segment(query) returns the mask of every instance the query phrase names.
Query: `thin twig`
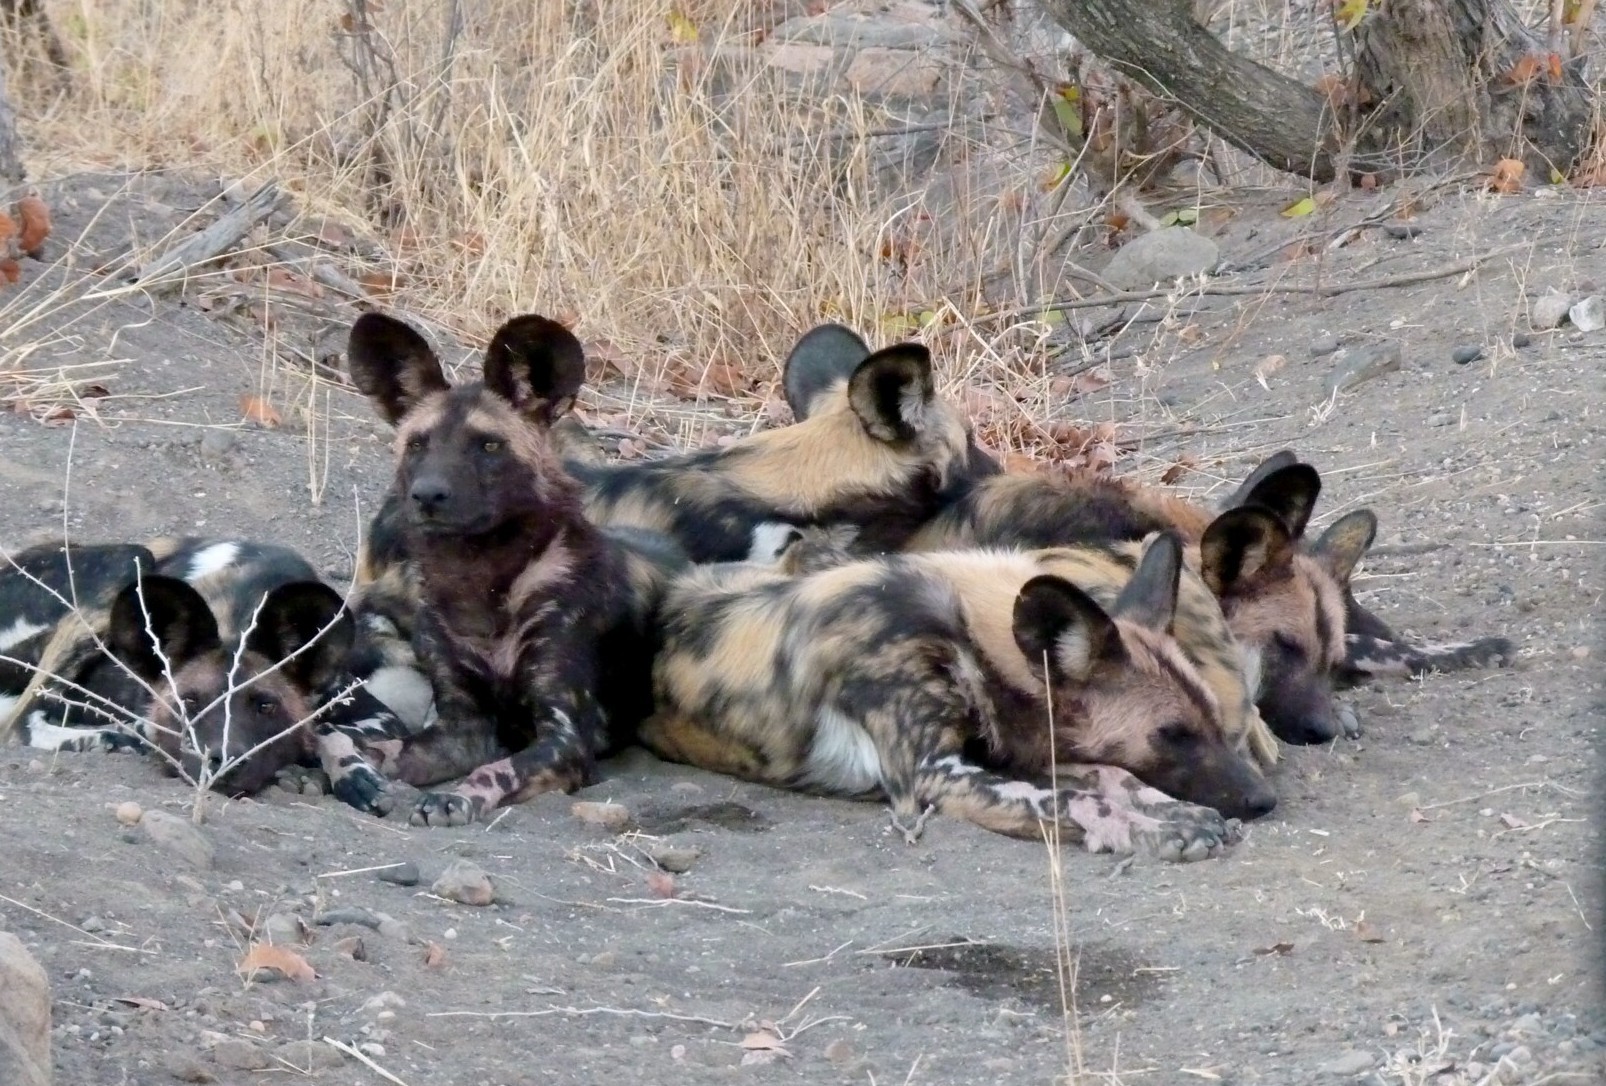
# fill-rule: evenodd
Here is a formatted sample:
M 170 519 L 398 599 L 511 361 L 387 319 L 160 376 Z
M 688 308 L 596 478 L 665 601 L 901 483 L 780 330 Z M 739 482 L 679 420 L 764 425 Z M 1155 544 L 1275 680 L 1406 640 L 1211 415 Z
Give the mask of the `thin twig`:
M 565 1007 L 553 1007 L 542 1010 L 498 1012 L 460 1011 L 428 1012 L 426 1017 L 470 1017 L 491 1019 L 544 1017 L 558 1015 L 583 1017 L 597 1014 L 651 1019 L 681 1021 L 734 1030 L 739 1028 L 739 1024 L 702 1016 L 684 1015 L 668 1012 L 646 1011 L 633 1008 L 617 1008 L 597 1006 L 587 1008 Z
M 357 1059 L 386 1080 L 399 1086 L 409 1086 L 404 1081 L 382 1067 L 354 1046 L 325 1035 L 322 1040 L 340 1051 Z

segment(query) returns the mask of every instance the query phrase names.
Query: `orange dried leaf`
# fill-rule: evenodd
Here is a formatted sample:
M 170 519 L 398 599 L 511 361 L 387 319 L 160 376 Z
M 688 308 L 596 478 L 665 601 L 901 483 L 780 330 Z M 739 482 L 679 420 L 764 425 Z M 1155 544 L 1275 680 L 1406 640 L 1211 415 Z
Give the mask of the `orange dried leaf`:
M 1547 54 L 1546 67 L 1547 80 L 1552 83 L 1559 83 L 1563 77 L 1563 62 L 1561 56 L 1554 52 Z
M 779 1036 L 767 1030 L 761 1030 L 746 1034 L 741 1043 L 742 1049 L 761 1051 L 771 1051 L 783 1054 L 788 1054 Z
M 1426 815 L 1418 808 L 1413 808 L 1409 814 L 1409 820 L 1413 823 L 1425 823 L 1433 820 Z
M 0 260 L 0 274 L 7 283 L 15 284 L 20 280 L 21 276 L 20 264 L 14 258 L 6 257 Z
M 646 876 L 646 881 L 649 891 L 656 897 L 667 899 L 674 898 L 676 894 L 676 887 L 673 875 L 664 871 L 651 871 Z
M 249 951 L 237 966 L 237 971 L 243 973 L 249 981 L 257 971 L 272 970 L 296 982 L 310 982 L 316 978 L 315 972 L 308 962 L 297 953 L 282 946 L 264 943 L 257 943 L 252 945 Z
M 1498 161 L 1493 170 L 1488 183 L 1488 188 L 1492 191 L 1508 194 L 1514 193 L 1520 190 L 1525 169 L 1525 164 L 1519 160 L 1507 158 Z
M 169 1009 L 168 1005 L 161 1000 L 145 997 L 129 996 L 131 997 L 115 997 L 115 1001 L 144 1010 L 151 1010 L 164 1011 Z
M 286 268 L 276 267 L 268 269 L 266 277 L 267 285 L 271 288 L 313 299 L 321 299 L 324 295 L 324 289 L 321 285 Z
M 8 213 L 0 210 L 0 243 L 18 235 L 20 231 L 16 220 Z
M 432 941 L 427 943 L 423 957 L 423 963 L 426 968 L 434 968 L 442 966 L 445 962 L 447 957 L 445 949 L 438 943 Z
M 1525 54 L 1503 75 L 1504 80 L 1513 85 L 1525 85 L 1531 83 L 1539 74 L 1544 66 L 1544 61 L 1540 56 L 1533 54 Z
M 405 285 L 405 280 L 398 272 L 388 272 L 374 271 L 363 273 L 357 277 L 359 284 L 369 293 L 376 296 L 390 295 Z
M 1103 367 L 1097 367 L 1079 373 L 1073 378 L 1071 386 L 1073 391 L 1077 394 L 1090 394 L 1101 390 L 1111 384 L 1112 376 L 1109 370 Z
M 282 416 L 265 398 L 244 394 L 240 398 L 240 405 L 243 417 L 247 420 L 269 429 L 275 429 L 282 425 Z
M 27 195 L 18 200 L 16 205 L 17 215 L 21 224 L 19 243 L 21 250 L 31 256 L 37 257 L 41 246 L 52 230 L 49 211 L 43 200 L 35 195 Z

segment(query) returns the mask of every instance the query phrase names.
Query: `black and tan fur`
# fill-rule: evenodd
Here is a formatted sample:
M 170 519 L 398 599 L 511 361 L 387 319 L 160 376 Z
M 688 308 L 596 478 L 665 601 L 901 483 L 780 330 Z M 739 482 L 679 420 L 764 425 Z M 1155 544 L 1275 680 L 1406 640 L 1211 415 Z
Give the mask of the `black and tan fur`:
M 235 541 L 180 539 L 137 544 L 43 545 L 21 552 L 0 575 L 0 606 L 13 617 L 10 633 L 32 636 L 8 642 L 0 693 L 9 703 L 0 731 L 16 731 L 27 745 L 56 751 L 152 746 L 163 752 L 167 769 L 198 779 L 204 765 L 215 789 L 229 793 L 256 792 L 292 765 L 320 762 L 340 798 L 361 809 L 383 810 L 384 781 L 357 757 L 351 734 L 389 716 L 345 670 L 353 629 L 339 593 L 319 580 L 307 562 L 288 548 Z M 218 766 L 239 760 L 237 767 L 217 776 Z
M 1448 669 L 1509 655 L 1510 643 L 1497 637 L 1433 654 L 1407 646 L 1355 601 L 1349 579 L 1376 535 L 1376 517 L 1367 509 L 1346 514 L 1313 540 L 1304 534 L 1322 484 L 1315 470 L 1284 451 L 1261 463 L 1217 514 L 1160 491 L 1101 476 L 1009 476 L 986 481 L 939 514 L 910 539 L 909 550 L 981 545 L 1025 547 L 1138 539 L 1157 530 L 1178 530 L 1190 543 L 1189 563 L 1218 596 L 1231 628 L 1245 652 L 1258 709 L 1279 737 L 1294 743 L 1326 742 L 1339 733 L 1332 697 L 1335 683 L 1353 681 L 1386 657 L 1426 662 Z
M 416 331 L 391 317 L 370 313 L 357 319 L 347 352 L 353 380 L 383 418 L 397 427 L 393 514 L 400 529 L 391 558 L 373 569 L 359 609 L 388 621 L 409 644 L 432 689 L 438 723 L 404 739 L 372 745 L 388 773 L 423 787 L 472 771 L 454 790 L 425 793 L 411 815 L 416 824 L 462 824 L 501 805 L 551 790 L 572 790 L 592 781 L 596 757 L 624 739 L 650 705 L 650 605 L 678 557 L 670 546 L 606 534 L 584 516 L 581 489 L 550 448 L 549 427 L 571 406 L 585 373 L 581 345 L 560 324 L 533 314 L 512 319 L 497 332 L 486 350 L 482 381 L 451 387 L 435 355 Z
M 642 729 L 643 742 L 663 757 L 777 786 L 847 796 L 890 798 L 896 824 L 912 837 L 929 807 L 1011 835 L 1036 836 L 1042 822 L 1055 822 L 1093 849 L 1127 850 L 1142 841 L 1175 858 L 1197 858 L 1216 850 L 1231 834 L 1217 811 L 1170 798 L 1155 787 L 1234 816 L 1262 815 L 1276 801 L 1258 773 L 1227 741 L 1216 696 L 1166 633 L 1177 602 L 1181 547 L 1171 535 L 1154 542 L 1135 576 L 1115 579 L 1070 555 L 982 552 L 900 556 L 852 562 L 797 577 L 752 563 L 697 568 L 675 579 L 662 610 L 663 646 L 654 670 L 657 711 Z M 1095 578 L 1104 605 L 1083 589 Z M 983 762 L 967 757 L 965 748 L 980 745 Z

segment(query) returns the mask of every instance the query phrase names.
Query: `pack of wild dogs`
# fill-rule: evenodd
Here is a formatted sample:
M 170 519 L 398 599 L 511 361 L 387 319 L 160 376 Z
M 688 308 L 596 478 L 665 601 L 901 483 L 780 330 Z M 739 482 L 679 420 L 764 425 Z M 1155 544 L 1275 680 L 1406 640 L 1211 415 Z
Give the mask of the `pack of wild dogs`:
M 416 825 L 462 825 L 546 791 L 572 791 L 594 781 L 600 759 L 634 742 L 665 759 L 780 788 L 889 802 L 893 826 L 913 843 L 934 811 L 1013 836 L 1038 837 L 1048 825 L 1093 851 L 1145 850 L 1176 861 L 1216 855 L 1277 802 L 1266 773 L 1283 743 L 1328 743 L 1341 733 L 1334 689 L 1361 680 L 1504 662 L 1512 653 L 1502 637 L 1437 646 L 1407 644 L 1356 601 L 1349 580 L 1377 534 L 1372 511 L 1352 510 L 1315 535 L 1306 533 L 1322 486 L 1317 471 L 1286 450 L 1266 459 L 1214 510 L 1104 473 L 1007 475 L 976 443 L 963 415 L 938 393 L 929 351 L 915 342 L 875 350 L 840 324 L 809 331 L 786 358 L 782 388 L 796 420 L 716 448 L 644 462 L 609 462 L 568 414 L 586 374 L 582 344 L 559 323 L 534 314 L 508 320 L 486 347 L 481 380 L 453 385 L 426 339 L 402 320 L 372 312 L 353 323 L 347 355 L 351 380 L 395 432 L 395 477 L 368 529 L 352 590 L 343 596 L 291 549 L 246 540 L 200 539 L 38 546 L 11 556 L 0 578 L 0 731 L 44 750 L 146 749 L 172 772 L 234 795 L 321 772 L 339 800 L 381 816 L 395 806 L 394 780 L 419 790 L 409 816 Z

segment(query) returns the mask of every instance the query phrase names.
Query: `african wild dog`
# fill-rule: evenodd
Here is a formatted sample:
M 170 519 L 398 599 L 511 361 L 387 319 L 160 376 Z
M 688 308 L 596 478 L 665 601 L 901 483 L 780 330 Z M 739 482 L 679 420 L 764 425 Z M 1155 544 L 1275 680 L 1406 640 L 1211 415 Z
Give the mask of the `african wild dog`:
M 415 824 L 464 824 L 505 802 L 556 789 L 570 791 L 591 781 L 597 757 L 625 738 L 650 706 L 651 607 L 680 555 L 667 542 L 602 531 L 584 516 L 580 485 L 566 472 L 549 445 L 548 429 L 573 403 L 584 376 L 583 348 L 560 324 L 535 314 L 516 317 L 497 330 L 485 352 L 482 381 L 452 387 L 423 337 L 395 318 L 369 312 L 354 322 L 347 356 L 354 383 L 397 430 L 394 516 L 402 531 L 377 580 L 389 579 L 390 620 L 408 638 L 432 687 L 437 724 L 395 743 L 370 744 L 389 773 L 422 787 L 474 770 L 455 790 L 425 793 L 411 815 Z
M 1140 840 L 1171 858 L 1200 859 L 1229 841 L 1234 830 L 1220 817 L 1254 817 L 1270 811 L 1276 800 L 1257 771 L 1230 747 L 1215 696 L 1166 633 L 1177 604 L 1181 546 L 1173 535 L 1155 539 L 1135 574 L 1114 581 L 1065 553 L 978 552 L 899 556 L 851 562 L 796 578 L 752 563 L 698 567 L 675 578 L 661 610 L 663 645 L 653 671 L 657 711 L 641 728 L 642 742 L 663 757 L 775 786 L 847 796 L 883 795 L 891 801 L 894 824 L 913 841 L 932 807 L 1008 835 L 1036 836 L 1047 821 L 1083 838 L 1088 850 L 1127 850 Z M 977 743 L 985 748 L 985 765 L 965 755 Z M 1106 605 L 1084 590 L 1094 578 Z
M 1379 635 L 1394 639 L 1381 622 L 1360 608 L 1350 589 L 1350 576 L 1375 537 L 1376 517 L 1368 510 L 1351 511 L 1310 542 L 1304 534 L 1322 484 L 1316 470 L 1285 451 L 1264 461 L 1234 493 L 1219 516 L 1161 491 L 1098 475 L 1002 477 L 987 481 L 934 518 L 908 541 L 911 551 L 992 544 L 1025 547 L 1138 539 L 1155 530 L 1179 530 L 1192 544 L 1188 559 L 1217 597 L 1243 650 L 1258 709 L 1277 736 L 1294 743 L 1326 742 L 1339 733 L 1332 697 L 1335 683 L 1349 676 L 1368 651 L 1376 656 Z M 1441 666 L 1466 665 L 1477 652 L 1498 656 L 1510 651 L 1504 639 L 1490 639 L 1439 660 Z M 1130 562 L 1135 545 L 1126 545 Z
M 386 712 L 351 681 L 345 666 L 353 629 L 339 594 L 320 580 L 303 558 L 285 547 L 240 542 L 184 539 L 68 547 L 58 543 L 29 548 L 0 573 L 0 606 L 13 616 L 0 692 L 8 701 L 0 733 L 19 728 L 27 745 L 52 750 L 114 749 L 149 744 L 164 752 L 166 768 L 197 779 L 204 766 L 218 791 L 256 792 L 293 764 L 320 759 L 338 797 L 362 809 L 384 809 L 384 781 L 356 756 L 352 741 L 335 733 L 338 721 L 356 728 Z M 238 759 L 241 763 L 219 776 L 216 769 Z

